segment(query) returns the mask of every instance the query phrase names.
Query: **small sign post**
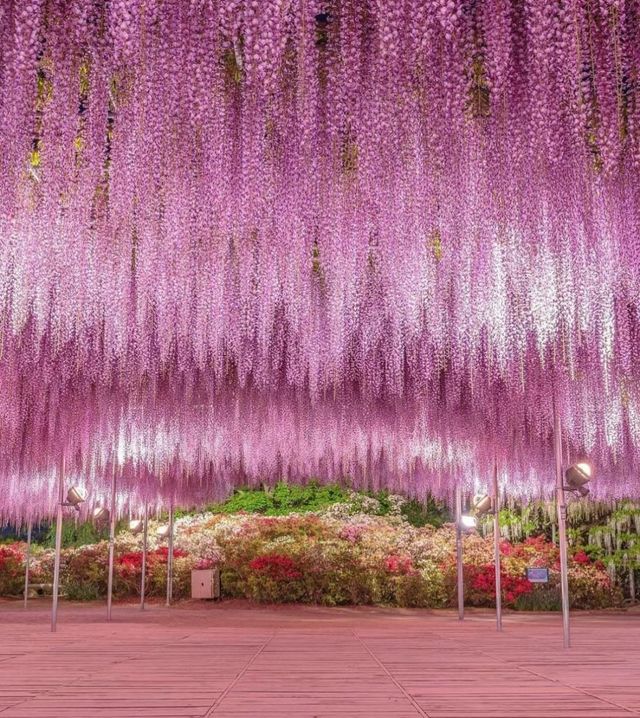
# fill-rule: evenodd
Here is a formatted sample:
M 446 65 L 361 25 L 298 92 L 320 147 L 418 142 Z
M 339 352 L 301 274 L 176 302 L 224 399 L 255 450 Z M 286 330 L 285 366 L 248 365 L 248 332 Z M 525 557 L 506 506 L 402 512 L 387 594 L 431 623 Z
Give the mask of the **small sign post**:
M 549 579 L 549 568 L 529 567 L 526 570 L 526 578 L 532 583 L 548 583 Z

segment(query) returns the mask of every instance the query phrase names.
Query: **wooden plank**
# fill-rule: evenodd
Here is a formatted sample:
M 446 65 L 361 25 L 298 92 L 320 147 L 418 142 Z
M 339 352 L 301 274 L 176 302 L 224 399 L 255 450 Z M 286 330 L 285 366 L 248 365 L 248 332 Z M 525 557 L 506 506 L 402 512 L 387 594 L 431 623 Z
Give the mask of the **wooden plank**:
M 452 613 L 358 608 L 327 609 L 312 607 L 248 607 L 244 604 L 181 604 L 169 610 L 155 605 L 143 613 L 131 606 L 115 606 L 113 623 L 106 623 L 104 606 L 62 604 L 58 634 L 49 633 L 47 605 L 36 600 L 26 613 L 18 604 L 0 603 L 0 718 L 172 718 L 247 718 L 252 717 L 353 718 L 619 718 L 640 715 L 640 616 L 632 614 L 576 614 L 573 618 L 573 649 L 563 651 L 560 616 L 507 614 L 504 634 L 496 633 L 490 612 L 473 612 L 461 623 Z

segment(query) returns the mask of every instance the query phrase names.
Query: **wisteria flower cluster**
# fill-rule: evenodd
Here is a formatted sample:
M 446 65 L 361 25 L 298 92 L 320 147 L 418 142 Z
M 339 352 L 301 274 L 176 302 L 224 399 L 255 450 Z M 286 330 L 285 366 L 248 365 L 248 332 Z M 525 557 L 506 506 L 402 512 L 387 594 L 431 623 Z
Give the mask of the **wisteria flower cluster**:
M 351 477 L 354 487 L 446 495 L 457 484 L 489 476 L 496 457 L 513 493 L 540 495 L 551 461 L 552 406 L 561 414 L 570 456 L 589 455 L 600 468 L 594 491 L 612 497 L 637 492 L 640 439 L 640 0 L 197 0 L 0 0 L 0 490 L 0 520 L 50 514 L 55 506 L 55 471 L 64 459 L 69 480 L 82 476 L 95 495 L 106 492 L 115 463 L 125 504 L 205 502 L 247 482 Z

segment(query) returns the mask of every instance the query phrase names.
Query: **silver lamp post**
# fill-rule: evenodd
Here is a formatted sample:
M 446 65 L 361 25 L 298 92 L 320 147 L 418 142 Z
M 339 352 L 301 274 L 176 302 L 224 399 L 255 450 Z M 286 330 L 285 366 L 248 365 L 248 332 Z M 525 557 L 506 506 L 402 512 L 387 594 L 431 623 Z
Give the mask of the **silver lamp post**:
M 173 551 L 174 513 L 173 502 L 171 502 L 169 512 L 169 523 L 168 546 L 167 571 L 167 590 L 166 605 L 170 606 L 172 600 L 173 590 Z
M 109 538 L 108 569 L 107 604 L 107 621 L 112 621 L 112 604 L 113 584 L 114 562 L 115 536 L 116 512 L 116 466 L 114 461 L 112 469 L 111 496 L 111 500 L 110 504 L 111 508 L 110 515 Z
M 137 519 L 130 521 L 129 526 L 130 531 L 135 535 L 137 535 L 142 532 L 143 534 L 143 545 L 141 571 L 140 604 L 140 610 L 145 610 L 146 576 L 147 549 L 148 537 L 148 508 L 146 505 L 145 507 L 144 519 Z
M 156 534 L 159 539 L 167 539 L 168 545 L 167 566 L 166 603 L 167 607 L 171 604 L 173 583 L 173 506 L 171 503 L 169 511 L 169 524 L 158 527 Z
M 499 506 L 499 498 L 497 464 L 497 460 L 494 464 L 493 485 L 493 496 L 486 495 L 479 495 L 474 498 L 471 513 L 462 515 L 460 525 L 461 531 L 475 529 L 479 518 L 489 514 L 493 514 L 494 522 L 494 550 L 495 572 L 496 618 L 496 627 L 498 632 L 502 631 L 501 573 L 500 544 L 499 516 L 498 512 Z
M 503 630 L 502 623 L 502 605 L 501 582 L 500 528 L 499 521 L 499 497 L 498 474 L 497 457 L 494 464 L 493 486 L 494 538 L 495 583 L 496 599 L 496 629 L 499 633 Z
M 568 575 L 568 565 L 566 523 L 567 510 L 565 500 L 562 465 L 561 421 L 554 402 L 554 443 L 556 486 L 556 498 L 557 506 L 561 577 L 562 612 L 563 620 L 563 644 L 565 649 L 570 647 L 570 627 L 569 604 Z
M 25 573 L 24 596 L 24 609 L 27 609 L 28 603 L 29 580 L 30 570 L 31 547 L 32 533 L 32 522 L 30 521 L 28 525 L 27 542 L 27 547 L 25 557 Z
M 462 494 L 460 486 L 456 487 L 455 502 L 456 500 L 456 554 L 457 576 L 457 590 L 458 612 L 458 617 L 460 621 L 464 620 L 464 588 L 463 565 L 462 536 Z
M 463 532 L 476 529 L 479 517 L 489 513 L 494 513 L 494 545 L 496 564 L 496 608 L 497 630 L 502 631 L 501 586 L 500 577 L 499 528 L 496 530 L 497 520 L 498 491 L 497 486 L 497 463 L 494 468 L 494 492 L 495 498 L 485 495 L 477 496 L 473 502 L 472 512 L 463 514 L 462 507 L 462 496 L 460 487 L 456 489 L 456 553 L 457 575 L 458 615 L 460 621 L 464 620 L 464 587 L 463 564 Z
M 58 490 L 58 496 L 56 520 L 55 550 L 54 567 L 52 606 L 51 625 L 51 631 L 56 633 L 57 625 L 57 615 L 59 584 L 60 564 L 62 529 L 62 523 L 63 517 L 62 512 L 64 501 L 64 477 L 65 469 L 64 458 L 62 458 L 59 467 Z
M 69 506 L 74 508 L 79 511 L 79 505 L 86 500 L 86 492 L 78 487 L 71 487 L 68 492 L 66 502 L 64 499 L 64 485 L 65 469 L 64 456 L 59 464 L 59 472 L 58 495 L 56 525 L 55 551 L 54 568 L 53 589 L 51 623 L 51 631 L 56 633 L 57 625 L 57 615 L 58 603 L 62 537 L 63 507 Z

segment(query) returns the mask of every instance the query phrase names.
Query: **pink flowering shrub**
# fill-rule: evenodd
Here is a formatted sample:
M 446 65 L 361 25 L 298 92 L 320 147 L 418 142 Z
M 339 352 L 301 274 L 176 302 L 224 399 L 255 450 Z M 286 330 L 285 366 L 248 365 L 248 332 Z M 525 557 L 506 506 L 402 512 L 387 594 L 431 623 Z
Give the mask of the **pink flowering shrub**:
M 24 555 L 20 544 L 16 544 L 0 545 L 0 596 L 18 595 L 24 589 Z
M 329 605 L 375 604 L 430 608 L 456 605 L 455 529 L 452 525 L 415 527 L 397 517 L 333 512 L 268 517 L 244 514 L 206 515 L 177 520 L 174 544 L 174 597 L 183 599 L 190 595 L 190 572 L 194 568 L 220 567 L 223 595 L 268 602 L 303 602 Z M 541 536 L 516 543 L 504 540 L 501 545 L 501 576 L 503 605 L 517 609 L 556 609 L 559 604 L 559 548 Z M 104 542 L 62 551 L 62 593 L 73 600 L 94 599 L 106 594 L 108 544 Z M 569 580 L 572 604 L 575 608 L 598 608 L 620 604 L 621 595 L 601 563 L 590 559 L 587 552 L 578 548 L 570 558 Z M 492 538 L 472 534 L 464 536 L 465 601 L 472 606 L 493 606 L 495 601 L 495 576 Z M 116 540 L 114 590 L 116 598 L 139 596 L 142 558 L 140 537 L 123 532 Z M 0 547 L 0 590 L 3 595 L 19 595 L 22 589 L 24 564 L 22 547 L 16 544 Z M 165 595 L 168 547 L 151 541 L 147 557 L 147 595 Z M 53 551 L 44 549 L 33 556 L 32 573 L 35 582 L 51 583 Z M 530 584 L 524 575 L 527 567 L 549 567 L 551 581 L 545 586 Z
M 391 574 L 404 575 L 416 574 L 417 572 L 413 566 L 411 557 L 405 556 L 391 555 L 386 558 L 384 562 L 385 569 Z

